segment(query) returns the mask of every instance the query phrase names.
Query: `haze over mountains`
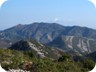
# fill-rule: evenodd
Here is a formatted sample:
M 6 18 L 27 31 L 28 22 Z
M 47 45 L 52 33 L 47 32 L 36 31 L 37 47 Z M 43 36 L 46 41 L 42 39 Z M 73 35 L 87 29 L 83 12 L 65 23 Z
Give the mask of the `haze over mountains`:
M 14 43 L 21 40 L 29 40 L 33 39 L 37 40 L 37 41 L 47 45 L 55 47 L 65 51 L 66 52 L 74 52 L 80 55 L 92 53 L 92 52 L 96 51 L 96 30 L 85 27 L 75 26 L 63 26 L 59 24 L 55 23 L 46 23 L 40 22 L 42 23 L 33 23 L 28 25 L 24 25 L 20 24 L 11 28 L 1 31 L 0 32 L 0 44 L 1 42 L 0 48 L 4 48 L 9 47 Z

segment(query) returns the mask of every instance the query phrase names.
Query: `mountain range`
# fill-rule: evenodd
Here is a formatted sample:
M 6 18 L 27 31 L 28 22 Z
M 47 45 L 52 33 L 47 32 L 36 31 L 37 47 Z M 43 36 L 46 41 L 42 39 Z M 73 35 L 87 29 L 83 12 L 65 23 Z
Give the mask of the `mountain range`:
M 21 40 L 31 40 L 33 39 L 43 44 L 57 48 L 64 51 L 65 52 L 73 52 L 78 54 L 79 55 L 83 55 L 95 52 L 96 50 L 96 30 L 94 29 L 89 28 L 85 27 L 75 26 L 63 26 L 59 24 L 55 23 L 48 23 L 40 22 L 42 23 L 34 22 L 36 23 L 28 24 L 24 25 L 20 24 L 17 25 L 8 29 L 1 31 L 0 32 L 0 48 L 5 48 L 9 47 L 15 43 Z

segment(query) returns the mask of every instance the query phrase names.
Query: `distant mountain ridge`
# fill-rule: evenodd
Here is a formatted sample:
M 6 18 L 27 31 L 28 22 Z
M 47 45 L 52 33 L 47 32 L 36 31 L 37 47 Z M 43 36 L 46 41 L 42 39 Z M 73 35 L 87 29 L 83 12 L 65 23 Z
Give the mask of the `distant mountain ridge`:
M 78 54 L 78 55 L 82 55 L 94 52 L 95 50 L 96 52 L 96 41 L 92 39 L 85 38 L 76 36 L 61 36 L 57 38 L 53 40 L 53 41 L 48 44 L 49 45 L 55 47 L 56 47 L 65 51 L 65 52 L 69 52 L 72 51 Z
M 24 25 L 20 24 L 11 28 L 7 29 L 3 31 L 0 31 L 0 37 L 10 40 L 14 39 L 15 40 L 20 39 L 24 39 L 28 38 L 26 39 L 30 38 L 28 39 L 32 38 L 36 39 L 36 40 L 41 42 L 43 43 L 47 43 L 53 40 L 57 37 L 61 35 L 70 36 L 76 36 L 83 37 L 92 38 L 96 40 L 96 30 L 85 27 L 74 26 L 70 27 L 72 26 L 68 27 L 70 26 L 63 26 L 59 24 L 55 23 L 46 23 L 40 22 L 42 23 L 33 23 L 28 25 Z
M 90 28 L 77 26 L 63 26 L 59 24 L 55 23 L 46 23 L 42 22 L 40 23 L 36 22 L 28 25 L 24 25 L 20 24 L 11 28 L 1 31 L 0 32 L 0 39 L 2 39 L 3 39 L 3 44 L 5 40 L 6 43 L 6 39 L 8 42 L 9 40 L 8 45 L 5 45 L 6 48 L 9 44 L 10 47 L 9 43 L 11 44 L 21 40 L 29 40 L 34 39 L 41 43 L 50 45 L 51 42 L 51 45 L 59 48 L 63 50 L 69 51 L 71 49 L 72 51 L 76 51 L 76 52 L 81 54 L 87 52 L 85 53 L 90 53 L 96 51 L 96 30 Z M 0 42 L 1 44 L 2 42 L 2 40 Z M 0 47 L 4 47 L 2 46 L 0 46 Z
M 63 31 L 64 27 L 60 25 L 52 23 L 53 24 L 45 23 L 34 23 L 32 24 L 26 25 L 22 25 L 20 24 L 11 28 L 5 30 L 1 32 L 0 31 L 0 35 L 3 39 L 4 38 L 8 40 L 12 40 L 27 39 L 32 39 L 33 38 L 37 40 L 38 41 L 39 41 L 43 43 L 47 43 L 51 41 L 55 38 Z

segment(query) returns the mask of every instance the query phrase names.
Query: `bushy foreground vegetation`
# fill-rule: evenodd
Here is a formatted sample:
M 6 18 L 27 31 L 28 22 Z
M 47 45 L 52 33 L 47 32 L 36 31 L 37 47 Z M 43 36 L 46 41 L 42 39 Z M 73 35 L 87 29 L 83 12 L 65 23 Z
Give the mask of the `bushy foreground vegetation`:
M 12 69 L 20 69 L 27 70 L 31 72 L 87 72 L 92 69 L 94 68 L 94 64 L 95 64 L 92 60 L 88 59 L 78 61 L 74 61 L 70 56 L 66 54 L 62 55 L 59 59 L 53 60 L 55 59 L 46 58 L 48 57 L 44 58 L 39 58 L 38 55 L 37 57 L 33 51 L 27 51 L 27 52 L 11 50 L 7 49 L 1 49 L 0 52 L 0 62 L 3 68 L 7 69 L 5 70 Z

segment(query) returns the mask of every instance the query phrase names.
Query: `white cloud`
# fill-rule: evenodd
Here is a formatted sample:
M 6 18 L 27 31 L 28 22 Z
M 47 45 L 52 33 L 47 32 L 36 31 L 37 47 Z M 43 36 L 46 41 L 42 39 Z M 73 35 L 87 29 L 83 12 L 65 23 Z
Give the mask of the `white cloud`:
M 59 18 L 55 18 L 54 20 L 55 22 L 59 21 Z

